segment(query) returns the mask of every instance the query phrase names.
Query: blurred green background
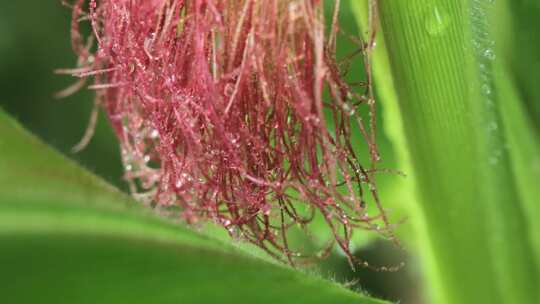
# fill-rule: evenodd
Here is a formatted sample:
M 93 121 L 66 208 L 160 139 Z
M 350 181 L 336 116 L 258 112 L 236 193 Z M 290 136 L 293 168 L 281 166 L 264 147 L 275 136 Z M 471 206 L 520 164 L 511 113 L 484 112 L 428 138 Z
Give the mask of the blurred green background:
M 60 68 L 72 68 L 76 62 L 70 47 L 70 9 L 61 5 L 60 1 L 49 1 L 31 0 L 29 1 L 1 1 L 0 6 L 0 80 L 2 91 L 0 98 L 1 106 L 30 130 L 51 145 L 115 185 L 124 188 L 121 178 L 122 172 L 118 150 L 114 137 L 105 119 L 101 114 L 96 133 L 89 146 L 82 152 L 75 154 L 69 151 L 80 140 L 86 128 L 92 106 L 93 93 L 85 89 L 64 99 L 54 99 L 53 94 L 73 83 L 75 78 L 54 75 L 53 70 Z
M 66 155 L 122 190 L 127 190 L 122 180 L 122 168 L 116 139 L 109 126 L 106 117 L 101 113 L 95 135 L 86 149 L 79 153 L 72 153 L 71 149 L 81 139 L 87 126 L 93 102 L 93 92 L 84 89 L 73 95 L 62 99 L 55 99 L 53 95 L 76 81 L 68 76 L 53 75 L 54 69 L 75 67 L 75 59 L 70 46 L 70 9 L 61 5 L 60 1 L 27 0 L 29 1 L 0 1 L 0 83 L 1 87 L 0 106 L 36 135 Z M 389 265 L 405 260 L 408 267 L 396 273 L 379 273 L 362 269 L 353 274 L 344 256 L 333 256 L 323 264 L 322 271 L 337 280 L 350 282 L 354 287 L 362 289 L 375 296 L 403 303 L 419 303 L 417 290 L 420 285 L 415 261 L 393 246 L 381 241 L 374 241 L 356 251 L 359 257 L 369 260 L 372 264 Z M 401 216 L 399 204 L 392 195 L 393 182 L 400 177 L 392 175 L 381 177 L 379 191 L 390 194 L 384 196 L 397 216 Z M 384 131 L 379 131 L 379 142 L 384 162 L 381 167 L 396 168 L 391 145 L 384 135 Z M 341 21 L 345 32 L 357 35 L 356 23 L 346 1 L 342 12 Z M 357 47 L 347 39 L 341 36 L 338 57 L 343 57 L 355 51 Z M 351 66 L 351 78 L 355 77 L 354 72 L 363 70 L 359 61 Z M 382 116 L 379 110 L 380 121 Z M 379 126 L 384 125 L 379 121 Z

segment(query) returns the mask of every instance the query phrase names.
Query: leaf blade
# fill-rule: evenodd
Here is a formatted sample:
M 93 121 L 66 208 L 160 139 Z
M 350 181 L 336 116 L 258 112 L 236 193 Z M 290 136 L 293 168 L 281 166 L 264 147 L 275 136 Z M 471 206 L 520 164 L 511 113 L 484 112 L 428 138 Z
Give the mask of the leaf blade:
M 233 303 L 248 301 L 264 303 L 326 303 L 336 300 L 343 303 L 386 303 L 350 291 L 338 285 L 261 258 L 245 250 L 198 233 L 153 215 L 121 193 L 91 174 L 83 170 L 31 136 L 0 110 L 0 257 L 3 267 L 0 283 L 6 289 L 2 297 L 16 303 L 96 303 L 117 303 L 122 302 L 151 303 L 206 303 L 210 302 Z
M 519 203 L 519 190 L 513 178 L 511 156 L 504 148 L 505 136 L 500 101 L 492 91 L 499 91 L 493 71 L 494 51 L 489 40 L 493 38 L 489 30 L 486 16 L 490 14 L 490 1 L 474 0 L 470 1 L 415 0 L 411 1 L 378 1 L 382 24 L 401 115 L 403 119 L 403 127 L 419 194 L 416 211 L 410 216 L 424 219 L 427 225 L 423 228 L 428 237 L 421 242 L 421 252 L 435 262 L 426 271 L 426 281 L 431 287 L 432 300 L 437 303 L 519 302 L 532 303 L 538 299 L 534 287 L 539 277 L 533 267 L 534 257 L 526 221 L 527 216 Z

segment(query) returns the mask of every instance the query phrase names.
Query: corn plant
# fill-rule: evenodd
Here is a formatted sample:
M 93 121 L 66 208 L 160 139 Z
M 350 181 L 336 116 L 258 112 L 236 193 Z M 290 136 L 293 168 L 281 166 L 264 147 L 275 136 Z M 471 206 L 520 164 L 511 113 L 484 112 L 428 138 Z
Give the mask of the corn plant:
M 118 139 L 130 196 L 120 191 L 34 137 L 4 111 L 0 113 L 0 285 L 5 303 L 278 303 L 390 303 L 361 291 L 350 289 L 317 266 L 329 256 L 341 256 L 355 270 L 400 272 L 405 264 L 375 265 L 354 250 L 380 238 L 419 260 L 424 303 L 539 303 L 540 261 L 539 191 L 540 165 L 539 110 L 540 90 L 536 85 L 540 61 L 535 15 L 540 13 L 540 5 L 530 0 L 383 0 L 315 1 L 275 0 L 113 1 L 77 0 L 72 3 L 71 43 L 78 59 L 76 68 L 57 70 L 77 78 L 76 84 L 57 94 L 64 98 L 87 86 L 97 95 L 88 130 L 75 150 L 81 150 L 91 141 L 99 110 L 105 113 Z M 358 34 L 344 30 L 346 22 L 357 24 Z M 360 287 L 370 277 L 359 277 Z M 347 46 L 354 55 L 343 55 Z

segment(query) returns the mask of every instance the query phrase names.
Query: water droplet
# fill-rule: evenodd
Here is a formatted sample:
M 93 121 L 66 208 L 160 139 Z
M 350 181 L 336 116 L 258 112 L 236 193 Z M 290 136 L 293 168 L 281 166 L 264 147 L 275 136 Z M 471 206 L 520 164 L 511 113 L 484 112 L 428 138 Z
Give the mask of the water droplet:
M 342 106 L 342 108 L 347 115 L 351 116 L 355 114 L 356 110 L 355 108 L 350 106 L 349 104 L 345 103 Z
M 491 131 L 496 131 L 498 128 L 498 124 L 495 122 L 491 122 L 488 126 L 488 130 Z
M 229 97 L 233 95 L 234 91 L 234 85 L 230 83 L 227 83 L 224 88 L 224 92 L 225 96 Z
M 496 56 L 494 51 L 490 48 L 484 50 L 483 55 L 486 59 L 491 60 L 497 59 L 496 58 Z
M 481 89 L 484 94 L 489 95 L 492 93 L 490 85 L 486 84 L 482 85 Z
M 175 184 L 176 188 L 181 188 L 187 182 L 191 181 L 191 177 L 186 173 L 182 173 L 180 176 L 180 178 L 178 178 Z
M 435 7 L 429 11 L 425 21 L 425 28 L 430 36 L 439 36 L 443 34 L 446 30 L 450 24 L 450 20 L 449 16 L 443 8 Z

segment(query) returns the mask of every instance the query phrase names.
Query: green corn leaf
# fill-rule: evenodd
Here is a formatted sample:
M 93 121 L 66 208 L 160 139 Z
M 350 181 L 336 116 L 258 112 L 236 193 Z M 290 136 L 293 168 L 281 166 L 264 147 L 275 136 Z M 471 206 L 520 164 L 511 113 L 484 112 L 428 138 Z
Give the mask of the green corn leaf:
M 511 25 L 503 14 L 505 1 L 471 0 L 412 0 L 408 1 L 370 1 L 378 4 L 384 43 L 379 45 L 373 56 L 374 72 L 380 96 L 385 106 L 393 108 L 392 115 L 384 118 L 392 121 L 396 128 L 390 129 L 400 141 L 394 143 L 400 151 L 402 166 L 411 170 L 414 181 L 406 186 L 416 186 L 412 197 L 415 201 L 409 213 L 417 228 L 420 256 L 425 259 L 424 277 L 432 303 L 535 303 L 539 302 L 538 283 L 538 191 L 533 184 L 537 183 L 540 172 L 534 165 L 538 161 L 539 145 L 531 123 L 528 119 L 516 89 L 506 57 L 512 58 L 513 49 L 503 49 L 508 43 L 508 34 L 500 29 Z M 367 1 L 356 2 L 355 10 L 362 28 L 366 31 Z M 524 63 L 529 58 L 521 58 Z
M 540 99 L 539 91 L 537 86 L 531 86 L 529 80 L 521 81 L 525 78 L 534 78 L 537 71 L 516 68 L 516 64 L 523 67 L 529 61 L 532 68 L 540 63 L 540 54 L 527 53 L 531 50 L 540 48 L 540 41 L 531 35 L 529 31 L 534 28 L 534 22 L 539 22 L 530 18 L 530 11 L 540 12 L 540 5 L 533 6 L 531 1 L 497 1 L 497 6 L 490 16 L 491 22 L 499 25 L 491 29 L 492 33 L 496 38 L 496 52 L 501 55 L 499 61 L 493 67 L 493 74 L 505 135 L 507 139 L 506 145 L 511 161 L 513 174 L 520 197 L 520 201 L 526 216 L 530 241 L 534 248 L 536 259 L 536 269 L 540 269 L 540 222 L 536 219 L 540 218 L 540 189 L 537 185 L 540 178 L 540 133 L 537 127 L 540 107 L 535 110 Z M 532 38 L 525 53 L 521 48 L 517 48 L 516 40 L 523 39 L 524 36 Z M 522 10 L 516 10 L 517 6 Z M 522 59 L 517 61 L 517 57 Z
M 518 96 L 521 97 L 532 123 L 536 128 L 537 137 L 540 132 L 540 86 L 538 86 L 538 79 L 540 79 L 540 36 L 538 32 L 540 25 L 538 17 L 540 14 L 540 1 L 532 0 L 507 0 L 500 3 L 502 12 L 510 12 L 509 22 L 503 27 L 497 27 L 501 30 L 506 30 L 508 42 L 511 49 L 509 56 L 510 63 L 508 67 L 508 71 L 511 75 L 510 80 L 514 81 L 517 91 Z
M 6 303 L 387 303 L 348 290 L 336 284 L 276 263 L 255 253 L 254 249 L 227 243 L 191 230 L 155 215 L 98 178 L 77 166 L 30 135 L 0 110 L 0 281 L 2 301 Z

